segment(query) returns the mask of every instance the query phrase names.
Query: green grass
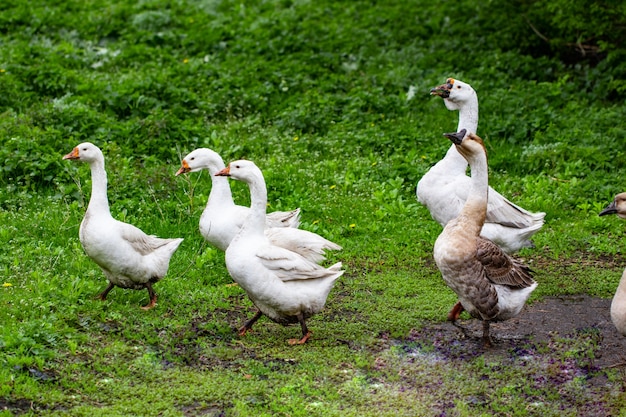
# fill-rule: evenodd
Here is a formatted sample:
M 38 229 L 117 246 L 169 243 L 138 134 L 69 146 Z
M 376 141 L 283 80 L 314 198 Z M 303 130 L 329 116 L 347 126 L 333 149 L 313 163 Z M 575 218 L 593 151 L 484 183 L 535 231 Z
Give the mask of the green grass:
M 589 403 L 599 403 L 608 414 L 625 416 L 623 369 L 593 370 L 607 379 L 603 387 L 592 386 L 584 376 L 566 377 L 563 369 L 582 369 L 600 342 L 590 334 L 578 346 L 566 339 L 552 357 L 548 346 L 528 344 L 539 360 L 485 355 L 440 358 L 436 336 L 420 333 L 421 326 L 442 323 L 455 298 L 442 280 L 432 258 L 432 246 L 441 229 L 414 197 L 417 181 L 450 145 L 441 133 L 455 130 L 458 114 L 447 111 L 439 98 L 429 98 L 428 91 L 450 75 L 473 84 L 481 100 L 479 133 L 487 142 L 492 186 L 529 210 L 547 212 L 545 227 L 534 238 L 536 246 L 519 254 L 535 269 L 539 285 L 530 302 L 550 295 L 583 293 L 610 298 L 626 263 L 622 222 L 596 215 L 623 188 L 626 108 L 590 87 L 586 77 L 599 76 L 591 66 L 568 67 L 551 57 L 531 57 L 510 45 L 503 14 L 472 0 L 443 5 L 419 1 L 386 3 L 317 1 L 170 1 L 114 2 L 107 0 L 6 2 L 0 11 L 0 285 L 0 415 L 148 416 L 243 415 L 275 416 L 472 415 L 577 415 Z M 197 224 L 211 187 L 206 173 L 175 177 L 182 155 L 202 146 L 216 150 L 227 161 L 248 157 L 260 166 L 267 180 L 271 211 L 302 207 L 302 226 L 344 246 L 344 251 L 330 254 L 329 262 L 343 261 L 346 271 L 331 293 L 325 310 L 310 320 L 313 338 L 306 346 L 291 347 L 285 342 L 300 331 L 261 319 L 252 333 L 240 339 L 234 330 L 253 314 L 253 306 L 239 287 L 232 287 L 222 253 L 202 241 Z M 165 278 L 156 285 L 158 308 L 141 312 L 148 292 L 113 289 L 105 303 L 93 299 L 107 285 L 98 267 L 86 257 L 78 239 L 78 228 L 90 195 L 88 167 L 60 159 L 82 141 L 91 141 L 105 151 L 112 215 L 162 237 L 185 237 Z M 231 181 L 237 203 L 249 204 L 247 187 Z M 411 85 L 418 91 L 412 100 L 405 99 Z

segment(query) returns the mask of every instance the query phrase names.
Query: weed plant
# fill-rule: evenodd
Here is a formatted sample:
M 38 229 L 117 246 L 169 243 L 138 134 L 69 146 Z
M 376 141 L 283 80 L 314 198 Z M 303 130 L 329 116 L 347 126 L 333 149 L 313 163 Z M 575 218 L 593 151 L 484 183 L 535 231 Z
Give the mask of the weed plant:
M 451 76 L 471 83 L 480 97 L 480 132 L 488 147 L 491 185 L 526 209 L 547 212 L 545 227 L 534 237 L 535 247 L 519 254 L 535 269 L 539 285 L 530 303 L 549 295 L 578 294 L 611 297 L 626 262 L 622 223 L 616 218 L 598 218 L 598 212 L 624 188 L 626 109 L 619 98 L 621 68 L 613 61 L 570 63 L 533 45 L 542 43 L 524 20 L 498 10 L 502 2 L 355 1 L 257 0 L 32 1 L 4 0 L 0 10 L 0 415 L 147 416 L 298 416 L 467 415 L 578 415 L 586 403 L 597 401 L 609 415 L 625 415 L 626 399 L 619 371 L 607 370 L 605 387 L 590 386 L 583 377 L 563 378 L 574 360 L 565 356 L 523 366 L 520 357 L 498 360 L 480 356 L 439 362 L 436 345 L 412 338 L 423 325 L 442 322 L 455 297 L 442 280 L 432 258 L 432 246 L 441 229 L 414 197 L 417 181 L 451 146 L 441 133 L 455 130 L 458 114 L 447 111 L 439 98 L 429 97 L 429 89 Z M 285 341 L 299 331 L 261 319 L 254 332 L 240 339 L 235 331 L 255 310 L 241 289 L 231 285 L 223 254 L 203 241 L 197 224 L 211 187 L 206 173 L 175 177 L 182 156 L 199 147 L 210 147 L 227 160 L 250 158 L 263 170 L 268 186 L 270 211 L 302 207 L 302 226 L 344 246 L 343 252 L 330 254 L 329 262 L 343 261 L 346 271 L 331 293 L 325 311 L 309 320 L 314 336 L 306 346 L 289 347 Z M 107 284 L 98 267 L 86 257 L 78 239 L 78 228 L 89 199 L 91 182 L 87 167 L 60 159 L 84 140 L 100 146 L 105 154 L 112 215 L 157 236 L 186 238 L 172 260 L 169 274 L 155 286 L 159 305 L 148 313 L 137 308 L 145 302 L 145 291 L 113 290 L 105 303 L 93 299 Z M 236 202 L 249 204 L 246 186 L 231 182 Z M 590 336 L 585 352 L 593 352 L 598 339 Z M 413 351 L 396 347 L 396 341 L 415 345 Z M 610 42 L 612 58 L 620 49 Z

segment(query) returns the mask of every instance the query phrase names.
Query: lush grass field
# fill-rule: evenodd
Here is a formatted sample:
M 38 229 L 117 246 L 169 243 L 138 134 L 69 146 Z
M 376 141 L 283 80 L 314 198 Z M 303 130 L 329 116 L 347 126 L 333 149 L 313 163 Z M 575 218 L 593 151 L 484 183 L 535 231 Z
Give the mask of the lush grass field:
M 415 183 L 451 146 L 441 133 L 455 130 L 458 114 L 447 111 L 439 98 L 429 97 L 429 90 L 451 76 L 471 83 L 481 102 L 479 132 L 488 145 L 491 185 L 528 210 L 547 212 L 545 227 L 534 238 L 536 246 L 519 254 L 535 269 L 539 285 L 530 302 L 549 295 L 581 293 L 610 298 L 626 263 L 622 222 L 596 215 L 626 185 L 623 180 L 626 157 L 626 109 L 615 90 L 616 79 L 584 62 L 569 67 L 550 56 L 532 56 L 517 47 L 519 38 L 537 37 L 522 21 L 509 25 L 510 13 L 497 13 L 498 2 L 390 2 L 153 0 L 137 2 L 104 0 L 29 1 L 7 0 L 0 8 L 0 415 L 146 416 L 247 415 L 285 416 L 576 415 L 585 402 L 598 400 L 610 415 L 626 415 L 622 368 L 605 370 L 606 388 L 591 391 L 584 377 L 558 384 L 527 385 L 528 377 L 544 371 L 481 355 L 445 364 L 407 355 L 393 343 L 414 343 L 412 329 L 443 321 L 456 298 L 443 282 L 432 258 L 432 246 L 441 229 L 415 198 Z M 197 147 L 210 147 L 228 160 L 248 158 L 260 165 L 268 184 L 270 211 L 302 207 L 303 227 L 342 245 L 345 250 L 330 255 L 329 262 L 343 261 L 346 271 L 331 293 L 325 311 L 308 321 L 314 336 L 306 346 L 288 347 L 286 340 L 299 334 L 298 327 L 282 327 L 263 318 L 252 333 L 240 339 L 235 331 L 255 310 L 243 291 L 231 284 L 222 253 L 203 242 L 197 223 L 211 187 L 206 173 L 174 177 L 183 156 Z M 112 215 L 162 237 L 185 237 L 164 280 L 155 285 L 159 306 L 147 312 L 138 308 L 146 302 L 147 291 L 113 290 L 105 303 L 93 299 L 107 285 L 99 268 L 84 255 L 77 231 L 90 196 L 89 168 L 60 158 L 84 140 L 100 146 L 106 155 Z M 573 346 L 563 360 L 589 356 L 594 346 Z M 237 203 L 249 204 L 244 184 L 231 182 Z

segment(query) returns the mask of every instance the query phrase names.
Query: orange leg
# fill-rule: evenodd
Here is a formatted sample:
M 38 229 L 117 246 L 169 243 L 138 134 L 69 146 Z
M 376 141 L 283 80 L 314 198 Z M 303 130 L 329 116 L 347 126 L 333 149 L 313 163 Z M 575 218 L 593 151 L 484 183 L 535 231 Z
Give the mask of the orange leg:
M 106 289 L 96 297 L 98 299 L 102 301 L 106 300 L 108 293 L 116 286 L 112 283 L 110 281 Z
M 146 310 L 153 309 L 156 305 L 157 297 L 154 291 L 150 282 L 149 281 L 146 285 L 147 291 L 148 289 L 150 299 L 148 304 L 146 305 L 141 307 L 141 309 Z
M 298 344 L 300 345 L 305 343 L 308 341 L 312 334 L 313 333 L 309 331 L 300 339 L 296 339 L 298 338 L 293 339 L 289 339 L 288 342 L 290 345 L 294 345 Z
M 464 308 L 461 302 L 457 302 L 453 307 L 448 314 L 447 319 L 449 321 L 455 322 L 460 316 L 460 315 L 464 310 Z
M 288 341 L 289 345 L 302 344 L 306 343 L 313 333 L 308 330 L 308 329 L 305 322 L 304 316 L 300 312 L 297 317 L 299 322 L 300 323 L 303 336 L 301 339 L 289 339 Z
M 244 336 L 247 332 L 252 330 L 253 325 L 263 314 L 259 309 L 254 316 L 249 320 L 239 329 L 238 334 L 240 336 Z

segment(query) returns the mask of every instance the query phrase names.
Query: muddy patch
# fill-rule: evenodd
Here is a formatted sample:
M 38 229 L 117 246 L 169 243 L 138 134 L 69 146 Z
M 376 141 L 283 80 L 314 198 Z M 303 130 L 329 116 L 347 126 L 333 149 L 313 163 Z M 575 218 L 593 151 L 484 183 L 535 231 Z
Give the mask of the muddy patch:
M 484 349 L 481 344 L 482 324 L 478 319 L 458 320 L 458 326 L 448 323 L 425 326 L 417 330 L 413 330 L 405 341 L 395 341 L 396 344 L 425 340 L 432 341 L 432 351 L 443 360 L 465 359 L 484 354 L 490 356 L 509 355 L 513 352 L 523 355 L 525 350 L 541 345 L 556 348 L 569 345 L 568 341 L 577 341 L 593 350 L 590 366 L 597 368 L 626 367 L 626 339 L 615 330 L 610 318 L 610 299 L 606 299 L 582 295 L 570 296 L 547 297 L 540 301 L 527 306 L 518 317 L 501 323 L 492 323 L 490 331 L 495 345 L 489 349 Z M 411 343 L 407 343 L 407 349 L 411 349 Z
M 497 330 L 499 338 L 505 340 L 526 335 L 536 342 L 544 342 L 549 343 L 560 338 L 584 338 L 597 333 L 598 341 L 595 357 L 594 365 L 600 368 L 626 366 L 626 338 L 617 332 L 610 319 L 610 299 L 606 299 L 581 295 L 579 296 L 568 296 L 550 297 L 530 306 L 518 317 L 509 321 L 493 325 Z
M 444 416 L 459 415 L 458 405 L 478 415 L 495 413 L 498 408 L 526 406 L 531 415 L 540 415 L 550 409 L 547 405 L 558 398 L 558 407 L 566 415 L 582 415 L 594 417 L 613 415 L 612 402 L 624 394 L 626 385 L 618 375 L 626 375 L 626 338 L 618 334 L 610 319 L 610 300 L 586 296 L 560 296 L 547 298 L 527 306 L 519 317 L 502 323 L 494 323 L 491 328 L 494 345 L 490 348 L 484 348 L 482 342 L 482 324 L 478 319 L 459 320 L 459 328 L 451 323 L 429 324 L 411 331 L 406 338 L 386 340 L 390 348 L 379 352 L 375 367 L 386 374 L 398 373 L 401 377 L 396 390 L 430 398 L 432 415 Z M 463 380 L 463 391 L 457 384 Z

